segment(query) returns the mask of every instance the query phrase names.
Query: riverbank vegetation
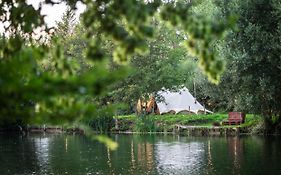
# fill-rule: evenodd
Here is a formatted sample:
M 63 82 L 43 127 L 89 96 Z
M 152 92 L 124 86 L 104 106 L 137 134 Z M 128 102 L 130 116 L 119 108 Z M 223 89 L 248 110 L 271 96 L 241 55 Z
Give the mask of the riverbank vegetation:
M 195 115 L 197 114 L 191 115 L 182 115 L 180 114 L 176 115 L 168 114 L 163 115 L 158 115 L 140 116 L 132 115 L 116 116 L 114 120 L 118 123 L 112 129 L 112 131 L 129 132 L 174 132 L 173 129 L 177 126 L 191 127 L 196 126 L 194 127 L 211 128 L 215 127 L 226 128 L 251 128 L 251 133 L 257 132 L 257 127 L 262 124 L 262 117 L 251 114 L 246 115 L 245 123 L 238 125 L 223 125 L 222 122 L 228 118 L 228 114 L 221 114 Z M 255 130 L 252 131 L 252 128 L 255 128 Z

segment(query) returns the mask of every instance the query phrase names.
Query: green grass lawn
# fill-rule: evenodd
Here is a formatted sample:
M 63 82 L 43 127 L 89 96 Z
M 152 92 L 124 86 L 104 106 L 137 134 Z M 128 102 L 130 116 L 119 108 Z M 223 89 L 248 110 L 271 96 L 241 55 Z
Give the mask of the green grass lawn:
M 220 123 L 224 120 L 228 118 L 228 114 L 211 114 L 205 115 L 201 114 L 197 115 L 186 115 L 178 114 L 176 115 L 167 114 L 163 115 L 150 115 L 146 116 L 149 117 L 151 121 L 153 121 L 157 123 L 163 123 L 168 125 L 172 125 L 176 124 L 192 126 L 213 126 L 213 124 L 217 122 Z M 247 114 L 246 117 L 246 122 L 239 126 L 248 126 L 257 122 L 261 120 L 261 118 L 252 114 Z M 134 123 L 138 117 L 134 114 L 130 115 L 118 116 L 116 118 L 120 120 Z M 226 126 L 224 127 L 228 127 L 230 126 Z

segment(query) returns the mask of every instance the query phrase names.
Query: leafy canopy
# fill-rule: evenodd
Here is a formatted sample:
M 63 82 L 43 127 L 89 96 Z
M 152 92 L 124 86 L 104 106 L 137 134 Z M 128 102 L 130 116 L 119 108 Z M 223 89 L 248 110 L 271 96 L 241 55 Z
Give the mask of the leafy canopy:
M 0 18 L 5 27 L 5 33 L 0 40 L 0 115 L 1 119 L 7 119 L 43 122 L 45 121 L 57 123 L 61 121 L 67 121 L 72 122 L 78 119 L 89 116 L 97 111 L 97 104 L 89 102 L 89 97 L 102 95 L 111 84 L 119 80 L 127 74 L 127 69 L 122 66 L 117 70 L 109 70 L 107 55 L 112 56 L 116 62 L 125 63 L 134 55 L 146 53 L 148 46 L 147 39 L 154 37 L 153 19 L 158 18 L 186 34 L 187 38 L 185 42 L 188 49 L 199 58 L 200 64 L 204 71 L 213 82 L 217 82 L 223 69 L 223 62 L 216 55 L 211 46 L 213 42 L 222 37 L 225 30 L 233 25 L 233 19 L 212 20 L 203 15 L 195 14 L 192 8 L 197 3 L 180 1 L 162 1 L 158 0 L 150 1 L 112 0 L 72 0 L 58 1 L 44 0 L 37 9 L 23 0 L 3 0 L 0 6 Z M 48 28 L 41 13 L 41 7 L 45 4 L 67 3 L 73 10 L 78 2 L 86 5 L 86 10 L 82 15 L 82 21 L 85 28 L 85 41 L 82 48 L 87 48 L 84 64 L 78 59 L 73 59 L 74 55 L 70 55 L 66 48 L 73 49 L 68 47 L 63 37 L 66 34 L 61 31 L 61 36 L 44 42 L 41 40 L 47 35 L 43 35 L 38 39 L 34 39 L 35 30 L 39 29 L 47 34 L 51 34 L 52 29 Z M 104 49 L 101 44 L 108 40 L 113 43 L 112 50 Z M 69 32 L 61 26 L 64 32 Z M 87 69 L 83 68 L 85 64 Z

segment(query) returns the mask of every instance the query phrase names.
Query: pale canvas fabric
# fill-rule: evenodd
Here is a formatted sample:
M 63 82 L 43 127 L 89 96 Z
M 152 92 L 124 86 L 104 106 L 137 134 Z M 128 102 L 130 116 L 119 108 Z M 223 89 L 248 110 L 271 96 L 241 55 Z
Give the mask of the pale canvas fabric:
M 159 93 L 157 94 L 162 96 L 164 100 L 160 102 L 157 102 L 160 114 L 165 113 L 172 111 L 174 111 L 177 113 L 183 111 L 188 111 L 192 112 L 196 114 L 199 112 L 197 111 L 204 111 L 204 107 L 192 96 L 186 87 L 185 87 L 176 92 L 172 92 L 168 90 L 162 90 L 158 92 Z M 210 111 L 205 109 L 207 113 L 213 113 Z

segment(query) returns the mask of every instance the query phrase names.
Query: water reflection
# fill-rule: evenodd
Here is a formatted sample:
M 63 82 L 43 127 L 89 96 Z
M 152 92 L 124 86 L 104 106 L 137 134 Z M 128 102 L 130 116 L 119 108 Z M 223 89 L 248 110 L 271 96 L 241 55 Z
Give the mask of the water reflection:
M 231 156 L 232 157 L 233 165 L 233 173 L 237 173 L 240 172 L 241 166 L 240 164 L 243 158 L 243 150 L 244 148 L 242 142 L 243 144 L 243 141 L 237 137 L 233 137 L 228 139 L 227 140 L 228 144 L 228 148 Z
M 50 139 L 51 139 L 50 137 L 46 137 L 42 136 L 43 137 L 37 137 L 31 138 L 31 139 L 34 144 L 35 152 L 37 159 L 37 163 L 39 164 L 40 170 L 40 174 L 45 174 L 49 168 L 48 169 L 49 162 L 49 158 L 50 152 L 49 154 Z
M 182 143 L 181 142 L 167 143 L 161 142 L 156 144 L 155 153 L 156 158 L 157 162 L 157 169 L 160 174 L 178 174 L 181 172 L 185 172 L 188 174 L 198 174 L 199 170 L 200 169 L 202 165 L 202 161 L 204 154 L 203 143 L 198 142 Z
M 206 174 L 209 174 L 214 171 L 213 164 L 212 156 L 211 149 L 211 142 L 209 138 L 207 146 L 207 171 L 208 173 Z
M 65 174 L 144 174 L 278 174 L 281 161 L 281 142 L 279 138 L 263 138 L 247 137 L 243 138 L 237 137 L 221 138 L 199 138 L 189 137 L 154 135 L 114 135 L 112 138 L 118 142 L 120 146 L 118 150 L 112 152 L 102 144 L 81 136 L 47 135 L 30 135 L 26 137 L 14 136 L 6 136 L 0 135 L 0 174 Z

